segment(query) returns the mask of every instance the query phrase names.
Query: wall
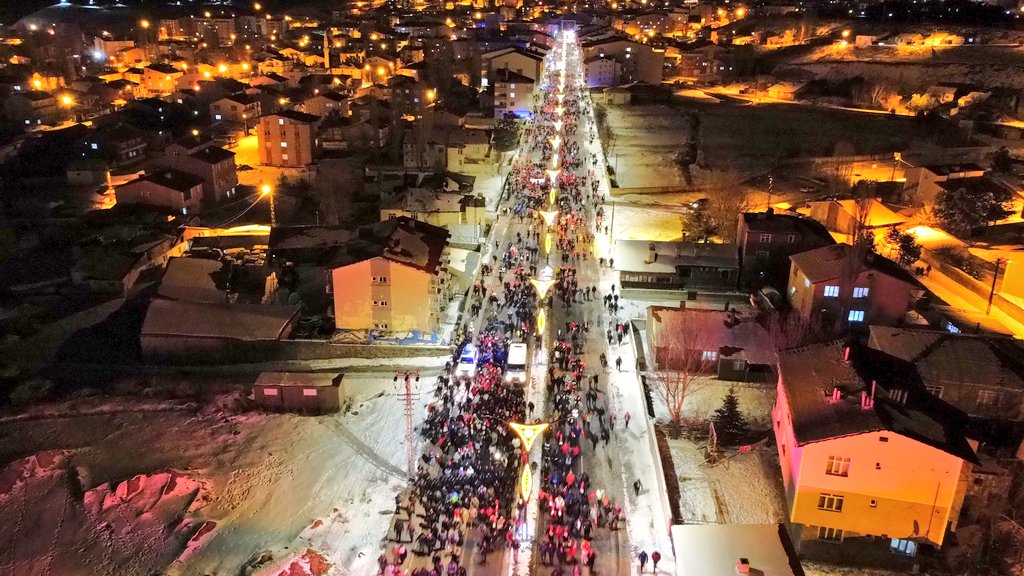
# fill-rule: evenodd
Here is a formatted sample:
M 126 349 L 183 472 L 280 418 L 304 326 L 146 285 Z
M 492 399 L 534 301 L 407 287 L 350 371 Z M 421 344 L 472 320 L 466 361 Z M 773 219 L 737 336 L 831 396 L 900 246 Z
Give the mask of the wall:
M 366 329 L 373 328 L 371 281 L 371 265 L 369 260 L 338 268 L 332 271 L 332 281 L 336 326 L 341 329 Z
M 964 462 L 959 458 L 895 433 L 883 430 L 803 445 L 797 489 L 791 511 L 791 521 L 801 524 L 837 528 L 857 534 L 882 536 L 892 538 L 925 538 L 936 545 L 942 545 L 948 521 L 956 522 L 965 492 L 960 483 L 961 470 Z M 848 476 L 827 475 L 826 469 L 829 456 L 851 457 Z M 842 512 L 818 510 L 818 500 L 821 493 L 844 495 Z
M 446 356 L 452 354 L 449 347 L 431 346 L 367 345 L 335 344 L 325 340 L 291 340 L 246 342 L 233 340 L 163 336 L 150 336 L 142 339 L 143 362 L 152 365 L 173 365 L 175 369 L 191 366 L 205 366 L 232 365 L 232 371 L 248 371 L 255 373 L 267 370 L 260 363 L 275 362 L 323 360 L 343 358 L 411 358 L 429 356 Z M 100 369 L 118 370 L 116 366 L 101 366 Z
M 392 325 L 391 330 L 420 330 L 426 332 L 432 331 L 431 312 L 433 300 L 429 290 L 431 275 L 425 272 L 402 265 L 391 263 L 390 270 L 392 300 L 390 304 Z

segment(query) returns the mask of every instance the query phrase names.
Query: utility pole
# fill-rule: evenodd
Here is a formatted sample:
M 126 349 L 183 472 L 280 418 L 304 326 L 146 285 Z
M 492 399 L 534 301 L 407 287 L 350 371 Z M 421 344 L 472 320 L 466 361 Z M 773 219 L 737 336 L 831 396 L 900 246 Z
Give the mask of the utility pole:
M 991 308 L 999 272 L 1001 264 L 1007 261 L 1007 259 L 1001 257 L 997 259 L 995 265 L 995 270 L 988 299 L 986 311 L 986 316 L 989 316 Z
M 414 443 L 415 437 L 413 419 L 414 411 L 411 384 L 411 372 L 405 372 L 405 412 L 407 428 L 406 434 L 407 448 L 407 470 L 410 477 L 415 477 L 415 454 Z M 415 381 L 419 382 L 419 373 L 417 372 Z

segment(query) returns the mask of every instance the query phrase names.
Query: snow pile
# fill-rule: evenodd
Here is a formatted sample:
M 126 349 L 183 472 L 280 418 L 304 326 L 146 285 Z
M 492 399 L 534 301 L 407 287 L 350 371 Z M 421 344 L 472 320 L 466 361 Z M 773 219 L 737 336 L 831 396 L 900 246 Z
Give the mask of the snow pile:
M 257 571 L 253 576 L 323 576 L 329 573 L 332 566 L 321 554 L 311 549 L 307 549 L 302 553 L 291 557 L 282 562 Z
M 104 484 L 90 490 L 84 490 L 80 473 L 70 466 L 70 450 L 39 453 L 12 463 L 0 473 L 3 490 L 0 494 L 0 550 L 4 550 L 4 564 L 18 568 L 12 572 L 28 576 L 58 574 L 145 574 L 158 570 L 174 559 L 199 526 L 185 518 L 201 487 L 197 481 L 173 472 L 136 476 L 127 481 Z
M 14 462 L 0 471 L 0 503 L 5 503 L 8 498 L 21 489 L 24 484 L 35 478 L 39 478 L 66 467 L 70 451 L 62 450 L 51 450 L 29 456 Z

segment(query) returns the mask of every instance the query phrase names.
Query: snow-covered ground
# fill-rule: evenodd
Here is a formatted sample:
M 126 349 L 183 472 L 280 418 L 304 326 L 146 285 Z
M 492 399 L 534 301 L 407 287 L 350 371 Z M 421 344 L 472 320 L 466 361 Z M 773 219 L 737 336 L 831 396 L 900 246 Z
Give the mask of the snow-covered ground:
M 372 574 L 394 505 L 394 496 L 404 486 L 406 461 L 404 399 L 391 374 L 357 373 L 345 375 L 353 402 L 347 414 L 315 417 L 249 412 L 234 394 L 197 408 L 162 411 L 135 411 L 132 399 L 79 401 L 121 408 L 120 412 L 93 409 L 93 414 L 0 423 L 0 463 L 10 463 L 0 475 L 0 567 L 20 575 L 123 575 L 161 573 L 183 576 L 253 574 L 276 576 L 292 563 L 317 567 L 319 554 L 335 574 Z M 437 372 L 431 372 L 415 387 L 415 423 L 419 425 Z M 43 457 L 43 467 L 33 455 L 52 450 L 60 459 Z M 204 533 L 187 542 L 201 527 Z
M 684 523 L 754 524 L 784 522 L 786 518 L 783 493 L 777 458 L 773 453 L 773 447 L 759 447 L 757 451 L 746 453 L 729 453 L 726 458 L 714 464 L 706 463 L 700 443 L 681 438 L 667 439 L 680 488 L 680 511 Z

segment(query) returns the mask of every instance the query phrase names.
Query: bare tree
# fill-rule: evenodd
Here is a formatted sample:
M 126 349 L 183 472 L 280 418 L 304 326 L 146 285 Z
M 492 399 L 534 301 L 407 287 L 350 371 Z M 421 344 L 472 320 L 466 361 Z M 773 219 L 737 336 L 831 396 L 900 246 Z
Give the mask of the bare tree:
M 740 183 L 743 178 L 737 171 L 713 171 L 709 175 L 713 175 L 709 185 L 706 208 L 707 214 L 716 230 L 717 236 L 725 242 L 732 242 L 736 240 L 736 234 L 739 215 L 754 208 L 755 203 Z
M 827 331 L 820 321 L 816 318 L 806 318 L 792 310 L 787 314 L 775 313 L 768 321 L 767 329 L 773 348 L 778 351 L 794 347 L 807 345 L 825 340 L 828 336 Z
M 677 430 L 681 427 L 684 404 L 688 395 L 705 387 L 705 373 L 712 369 L 718 359 L 719 345 L 712 336 L 718 331 L 708 322 L 719 322 L 718 317 L 693 310 L 654 312 L 655 322 L 653 328 L 654 369 L 647 372 L 654 391 L 667 408 L 672 429 Z

